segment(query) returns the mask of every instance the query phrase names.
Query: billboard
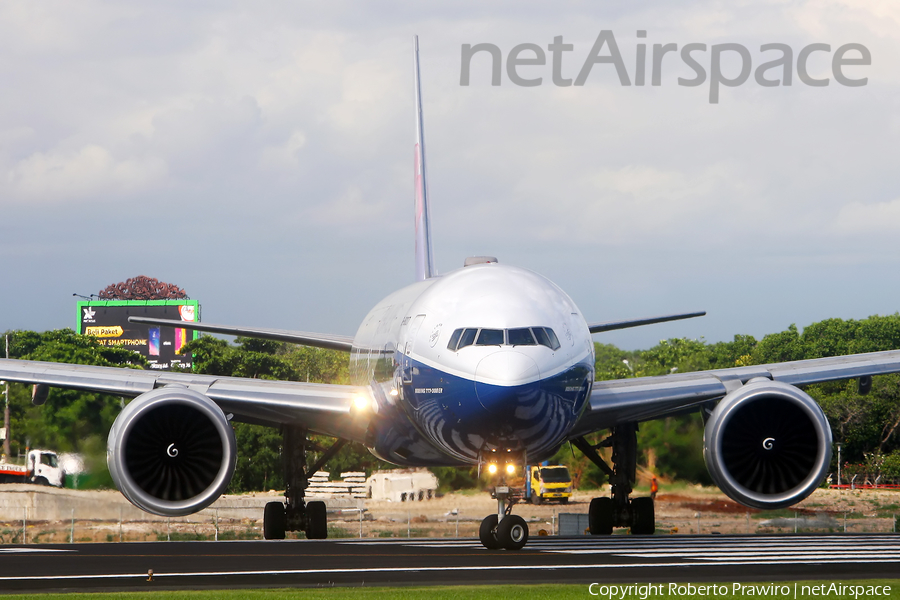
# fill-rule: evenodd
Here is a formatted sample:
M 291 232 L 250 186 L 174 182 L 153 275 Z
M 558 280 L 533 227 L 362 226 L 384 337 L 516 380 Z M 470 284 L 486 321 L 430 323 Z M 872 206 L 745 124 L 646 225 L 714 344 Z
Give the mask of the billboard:
M 187 342 L 197 338 L 200 333 L 180 328 L 160 327 L 128 323 L 128 316 L 137 316 L 196 322 L 200 322 L 200 307 L 197 300 L 179 299 L 175 300 L 117 300 L 79 301 L 76 333 L 94 336 L 101 345 L 118 346 L 135 351 L 145 357 L 153 369 L 169 370 L 173 368 L 192 368 L 192 355 L 180 353 Z

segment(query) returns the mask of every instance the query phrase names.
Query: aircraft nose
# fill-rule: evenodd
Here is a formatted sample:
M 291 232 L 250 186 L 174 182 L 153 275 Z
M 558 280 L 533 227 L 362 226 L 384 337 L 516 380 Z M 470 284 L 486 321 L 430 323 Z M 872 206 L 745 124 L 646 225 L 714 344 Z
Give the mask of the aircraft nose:
M 486 356 L 478 363 L 475 373 L 475 388 L 477 397 L 484 408 L 493 412 L 505 412 L 521 404 L 522 399 L 535 396 L 540 387 L 540 371 L 536 362 L 524 354 L 511 350 L 502 350 Z

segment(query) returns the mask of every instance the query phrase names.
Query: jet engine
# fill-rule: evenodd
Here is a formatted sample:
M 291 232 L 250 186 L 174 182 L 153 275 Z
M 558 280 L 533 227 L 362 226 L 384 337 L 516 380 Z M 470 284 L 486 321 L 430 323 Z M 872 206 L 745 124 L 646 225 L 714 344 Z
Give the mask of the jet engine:
M 797 387 L 781 382 L 764 379 L 757 379 L 726 395 L 712 413 L 706 424 L 704 435 L 704 458 L 712 479 L 730 498 L 747 506 L 760 509 L 776 509 L 792 505 L 807 497 L 821 483 L 830 465 L 832 438 L 830 426 L 822 410 L 812 398 Z
M 196 512 L 208 506 L 220 496 L 230 481 L 235 468 L 236 446 L 233 430 L 222 410 L 204 394 L 182 387 L 168 386 L 142 394 L 129 403 L 115 420 L 108 437 L 107 460 L 111 475 L 117 487 L 128 500 L 145 511 L 162 516 L 182 516 Z

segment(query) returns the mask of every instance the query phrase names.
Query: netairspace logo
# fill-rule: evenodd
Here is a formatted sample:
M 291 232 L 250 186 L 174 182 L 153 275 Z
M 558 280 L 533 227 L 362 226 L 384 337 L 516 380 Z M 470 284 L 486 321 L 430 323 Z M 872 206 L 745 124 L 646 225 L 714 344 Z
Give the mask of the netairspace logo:
M 842 86 L 857 87 L 868 85 L 868 77 L 860 77 L 860 70 L 845 74 L 844 67 L 871 66 L 871 52 L 861 43 L 845 43 L 832 52 L 830 43 L 814 43 L 804 46 L 796 54 L 791 46 L 779 42 L 760 45 L 758 60 L 767 59 L 753 70 L 753 56 L 748 48 L 738 43 L 724 43 L 708 46 L 704 43 L 687 43 L 679 48 L 677 43 L 653 44 L 648 54 L 648 43 L 636 43 L 634 73 L 629 72 L 612 30 L 602 30 L 584 60 L 575 79 L 563 77 L 564 53 L 575 51 L 574 44 L 565 44 L 562 36 L 555 36 L 547 48 L 550 54 L 550 76 L 553 84 L 560 87 L 583 86 L 596 65 L 612 65 L 621 86 L 646 85 L 649 53 L 650 86 L 662 86 L 663 67 L 679 60 L 695 74 L 690 78 L 677 77 L 678 86 L 695 87 L 709 83 L 709 104 L 718 104 L 721 87 L 737 87 L 747 82 L 752 72 L 756 84 L 765 87 L 792 86 L 795 65 L 797 77 L 804 85 L 823 88 L 830 84 L 830 77 L 813 77 L 809 71 L 810 57 L 817 53 L 816 60 L 831 58 L 831 76 Z M 523 43 L 513 47 L 506 56 L 506 76 L 516 86 L 533 87 L 542 85 L 544 76 L 536 76 L 547 63 L 547 54 L 539 44 Z M 491 43 L 462 44 L 460 86 L 470 86 L 471 65 L 477 54 L 487 54 L 490 58 L 492 86 L 501 86 L 503 59 L 501 48 Z M 637 30 L 637 39 L 647 38 L 647 30 Z M 739 61 L 740 69 L 732 68 L 734 61 Z M 723 70 L 723 59 L 729 66 Z
M 665 584 L 641 584 L 615 585 L 591 583 L 588 589 L 589 595 L 614 600 L 636 599 L 645 600 L 657 597 L 708 597 L 725 596 L 789 598 L 793 599 L 818 597 L 849 598 L 856 600 L 861 598 L 890 596 L 892 587 L 888 585 L 857 585 L 838 583 L 826 583 L 814 585 L 794 583 L 790 584 L 773 583 L 763 584 L 711 584 L 699 585 L 688 583 L 671 583 Z

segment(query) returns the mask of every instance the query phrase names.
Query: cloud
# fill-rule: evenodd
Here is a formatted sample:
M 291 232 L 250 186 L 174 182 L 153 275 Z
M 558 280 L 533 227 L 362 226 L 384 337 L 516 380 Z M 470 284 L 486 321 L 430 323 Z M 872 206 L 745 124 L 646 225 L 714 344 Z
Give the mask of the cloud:
M 260 157 L 260 167 L 265 170 L 286 171 L 298 168 L 299 164 L 298 157 L 298 152 L 307 144 L 307 136 L 301 131 L 293 131 L 286 141 L 280 144 L 267 146 L 262 149 Z
M 167 168 L 165 162 L 158 158 L 116 158 L 105 148 L 92 143 L 70 152 L 59 150 L 48 152 L 37 152 L 18 162 L 7 173 L 7 183 L 11 197 L 21 202 L 35 202 L 42 204 L 81 200 L 85 198 L 108 198 L 114 195 L 127 194 L 150 189 L 166 176 Z
M 426 139 L 435 251 L 455 268 L 466 254 L 488 252 L 510 262 L 527 255 L 548 267 L 546 274 L 593 303 L 597 285 L 583 274 L 604 270 L 608 289 L 637 289 L 648 302 L 671 295 L 654 264 L 688 296 L 679 305 L 693 305 L 690 294 L 704 298 L 703 308 L 742 312 L 731 297 L 714 306 L 705 301 L 723 282 L 717 277 L 694 279 L 691 271 L 738 270 L 793 281 L 803 261 L 838 262 L 837 253 L 876 256 L 900 228 L 897 196 L 896 149 L 900 143 L 900 42 L 895 35 L 900 12 L 896 1 L 824 0 L 724 3 L 643 1 L 599 7 L 582 2 L 428 3 L 266 2 L 252 8 L 229 2 L 127 4 L 91 0 L 77 5 L 15 2 L 0 6 L 0 69 L 7 83 L 0 101 L 0 202 L 5 210 L 0 232 L 4 245 L 44 256 L 44 265 L 64 265 L 77 241 L 68 232 L 87 229 L 81 216 L 93 205 L 114 202 L 125 209 L 105 217 L 153 224 L 154 244 L 181 252 L 182 284 L 230 274 L 235 260 L 245 260 L 250 290 L 278 281 L 292 300 L 311 288 L 322 292 L 269 319 L 269 325 L 303 317 L 294 327 L 338 331 L 345 315 L 363 315 L 377 295 L 409 280 L 403 261 L 411 247 L 413 112 L 411 34 L 420 34 Z M 520 42 L 546 46 L 559 34 L 576 47 L 564 59 L 564 77 L 575 77 L 601 29 L 613 29 L 630 76 L 634 77 L 638 29 L 646 30 L 648 61 L 654 44 L 742 43 L 758 63 L 760 43 L 787 42 L 797 51 L 808 43 L 865 43 L 872 51 L 872 67 L 851 67 L 871 80 L 864 88 L 809 88 L 795 78 L 793 87 L 763 88 L 753 82 L 722 90 L 720 104 L 710 106 L 707 87 L 679 87 L 676 79 L 691 74 L 674 52 L 665 56 L 662 86 L 621 86 L 610 65 L 596 65 L 585 87 L 554 87 L 549 64 L 522 68 L 545 84 L 528 90 L 508 82 L 492 87 L 485 72 L 473 73 L 472 86 L 459 86 L 461 44 L 495 43 L 505 55 Z M 137 243 L 109 253 L 96 241 L 89 272 L 104 281 L 129 276 L 132 264 L 162 274 L 173 258 Z M 765 304 L 768 317 L 785 324 L 804 318 L 777 310 L 777 301 L 748 294 L 741 302 Z M 337 276 L 314 258 L 322 253 L 341 269 L 347 288 L 362 287 L 372 294 L 334 293 Z M 55 284 L 70 295 L 85 272 L 57 266 Z M 23 261 L 15 288 L 31 288 L 37 268 Z M 21 300 L 21 326 L 41 328 L 42 318 Z M 227 320 L 231 298 L 226 294 L 206 300 Z M 52 232 L 53 246 L 34 237 L 35 230 Z M 607 306 L 581 306 L 603 320 Z M 670 311 L 672 306 L 646 306 L 649 313 Z M 181 219 L 155 227 L 177 210 Z M 813 66 L 828 69 L 824 54 Z M 311 264 L 334 279 L 326 282 Z
M 900 197 L 889 201 L 871 203 L 853 202 L 841 208 L 834 222 L 833 231 L 838 234 L 848 236 L 867 235 L 881 235 L 885 234 L 894 235 L 900 234 Z

